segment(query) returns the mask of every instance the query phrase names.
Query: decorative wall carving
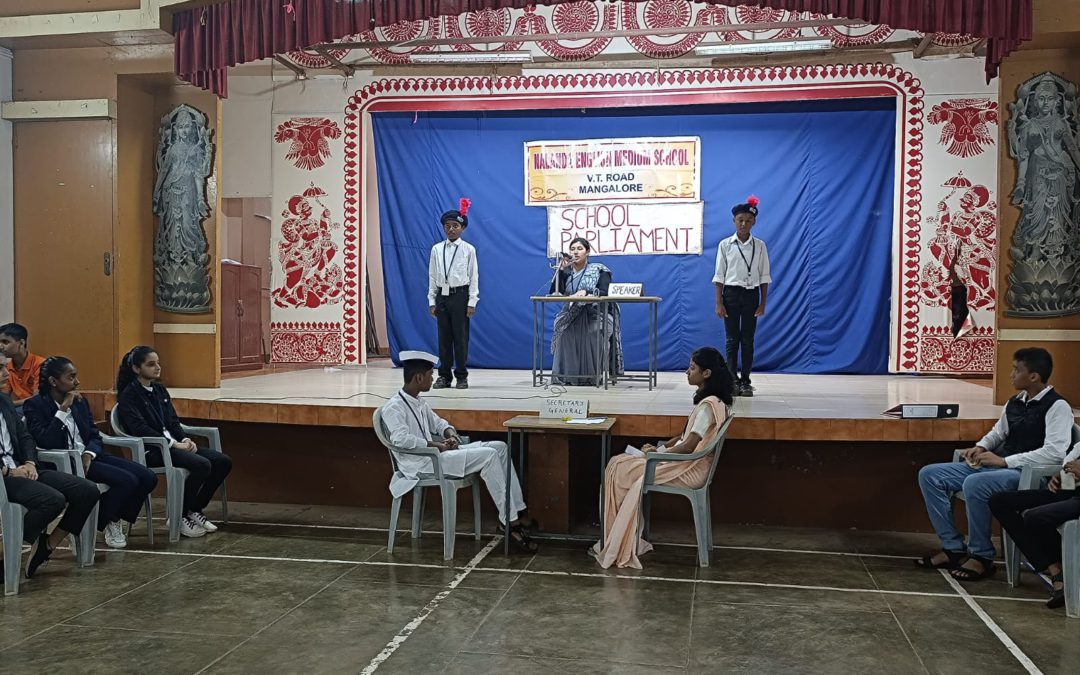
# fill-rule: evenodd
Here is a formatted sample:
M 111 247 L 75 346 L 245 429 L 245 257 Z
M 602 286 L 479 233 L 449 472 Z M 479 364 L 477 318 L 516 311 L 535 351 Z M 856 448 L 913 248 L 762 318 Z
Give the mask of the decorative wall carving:
M 1017 180 L 1011 202 L 1021 208 L 1022 214 L 1014 232 L 1010 254 L 1013 269 L 1008 278 L 1007 302 L 1010 307 L 1005 313 L 1012 316 L 1045 317 L 1061 316 L 1080 312 L 1080 277 L 1078 265 L 1080 250 L 1080 184 L 1076 181 L 1079 167 L 1077 86 L 1048 71 L 1024 83 L 1019 89 L 1016 102 L 1009 105 L 1011 116 L 1008 127 L 1010 153 L 1018 162 Z
M 155 304 L 160 309 L 173 312 L 194 314 L 210 312 L 209 246 L 201 223 L 211 211 L 206 199 L 206 184 L 212 167 L 213 145 L 206 115 L 183 103 L 162 118 L 158 148 L 155 158 L 156 180 L 153 196 L 153 212 L 160 218 L 154 244 Z

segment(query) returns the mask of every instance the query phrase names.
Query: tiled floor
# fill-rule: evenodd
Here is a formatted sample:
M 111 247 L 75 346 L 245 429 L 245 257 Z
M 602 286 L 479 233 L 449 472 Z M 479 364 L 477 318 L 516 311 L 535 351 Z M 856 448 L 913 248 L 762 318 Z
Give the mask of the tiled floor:
M 1001 578 L 960 587 L 938 573 L 915 569 L 908 558 L 930 549 L 934 542 L 924 535 L 717 526 L 711 567 L 697 568 L 687 526 L 656 523 L 653 534 L 667 543 L 644 558 L 644 571 L 603 571 L 585 554 L 583 545 L 545 541 L 538 555 L 504 557 L 496 539 L 459 536 L 452 566 L 441 561 L 441 536 L 433 531 L 414 541 L 403 531 L 393 556 L 386 552 L 385 511 L 307 506 L 232 504 L 232 522 L 214 535 L 168 545 L 160 523 L 154 548 L 146 547 L 145 529 L 136 528 L 127 551 L 99 551 L 94 568 L 75 569 L 66 551 L 23 586 L 19 595 L 0 599 L 0 663 L 4 672 L 29 673 L 505 673 L 1023 673 L 1074 673 L 1080 660 L 1080 622 L 1043 607 L 1045 591 L 1032 575 L 1024 575 L 1021 588 L 1010 589 Z
M 828 419 L 881 419 L 881 412 L 900 403 L 959 403 L 961 419 L 997 419 L 1001 408 L 993 404 L 989 381 L 965 380 L 938 376 L 887 375 L 878 376 L 755 374 L 756 397 L 737 399 L 734 411 L 740 417 Z M 556 388 L 533 388 L 530 371 L 502 370 L 473 370 L 468 391 L 440 390 L 424 395 L 436 409 L 508 410 L 539 411 L 543 399 L 555 396 L 588 398 L 591 412 L 613 414 L 685 415 L 692 393 L 682 373 L 659 373 L 659 386 L 650 392 L 644 382 L 625 382 L 607 390 L 590 387 Z M 172 389 L 173 397 L 190 399 L 377 407 L 401 387 L 402 372 L 385 359 L 378 359 L 363 367 L 310 369 L 229 378 L 217 389 Z

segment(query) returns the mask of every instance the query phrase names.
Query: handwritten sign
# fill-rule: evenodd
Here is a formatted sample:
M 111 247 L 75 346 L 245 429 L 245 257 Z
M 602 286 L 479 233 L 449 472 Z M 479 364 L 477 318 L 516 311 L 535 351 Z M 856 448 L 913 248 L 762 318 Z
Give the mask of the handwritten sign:
M 540 418 L 559 419 L 569 418 L 574 419 L 583 419 L 588 417 L 588 400 L 552 398 L 544 400 L 540 413 Z
M 612 283 L 609 285 L 608 296 L 615 297 L 638 297 L 642 296 L 643 290 L 643 284 L 639 283 Z
M 566 251 L 574 238 L 581 237 L 590 243 L 593 255 L 701 254 L 703 245 L 703 202 L 668 204 L 597 204 L 548 208 L 548 257 L 554 256 L 558 251 Z
M 525 143 L 525 204 L 531 206 L 577 204 L 615 200 L 631 202 L 694 202 L 700 200 L 700 139 L 696 137 L 660 137 L 566 141 L 534 141 Z

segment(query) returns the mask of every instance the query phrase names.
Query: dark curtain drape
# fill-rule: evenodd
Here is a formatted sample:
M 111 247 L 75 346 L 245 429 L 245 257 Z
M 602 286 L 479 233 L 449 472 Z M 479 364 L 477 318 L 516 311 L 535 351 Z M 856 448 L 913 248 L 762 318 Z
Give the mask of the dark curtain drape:
M 423 19 L 489 8 L 516 7 L 539 4 L 550 5 L 573 0 L 225 0 L 211 6 L 178 12 L 174 17 L 176 72 L 180 78 L 225 97 L 227 93 L 226 67 L 305 48 L 400 21 Z M 813 12 L 927 33 L 956 33 L 989 39 L 986 64 L 987 79 L 994 76 L 1002 59 L 1032 35 L 1032 0 L 707 0 L 724 6 L 757 5 L 792 11 Z

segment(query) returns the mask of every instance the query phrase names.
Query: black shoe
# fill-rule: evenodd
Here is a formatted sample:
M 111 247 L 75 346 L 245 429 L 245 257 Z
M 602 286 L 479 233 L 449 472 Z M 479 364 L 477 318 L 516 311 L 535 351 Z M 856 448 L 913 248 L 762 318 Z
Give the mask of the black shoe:
M 748 383 L 741 383 L 740 386 L 741 395 L 747 397 L 753 397 L 755 389 Z
M 450 380 L 439 376 L 433 385 L 433 389 L 442 389 L 449 388 L 451 384 Z
M 53 551 L 49 548 L 48 541 L 49 536 L 47 532 L 42 532 L 28 562 L 25 574 L 28 579 L 33 577 L 38 569 L 43 565 L 48 562 Z
M 468 389 L 469 385 L 467 379 L 463 379 L 459 378 L 457 381 L 456 388 L 459 389 Z
M 1066 603 L 1065 601 L 1064 588 L 1060 589 L 1053 589 L 1050 597 L 1046 603 L 1046 607 L 1053 609 L 1064 607 Z M 1063 582 L 1063 574 L 1058 574 L 1051 578 L 1052 582 L 1057 583 Z
M 738 397 L 742 396 L 742 388 L 740 383 L 735 382 L 733 386 L 732 395 L 734 397 Z

